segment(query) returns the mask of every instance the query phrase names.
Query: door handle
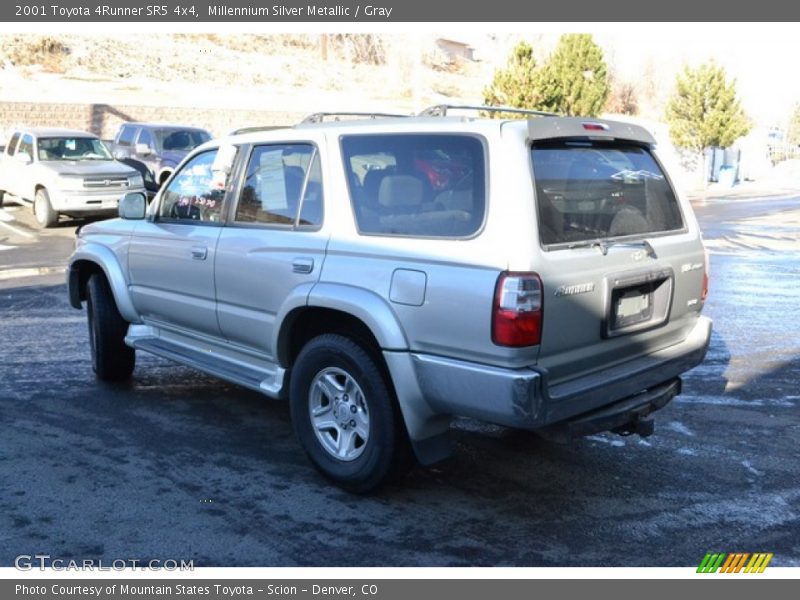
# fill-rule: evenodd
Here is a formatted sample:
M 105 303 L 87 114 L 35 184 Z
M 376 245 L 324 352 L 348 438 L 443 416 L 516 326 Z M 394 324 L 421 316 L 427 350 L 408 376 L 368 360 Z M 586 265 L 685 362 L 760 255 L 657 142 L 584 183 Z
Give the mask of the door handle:
M 198 260 L 205 260 L 208 255 L 208 251 L 207 247 L 193 246 L 191 249 L 191 255 L 193 259 Z
M 298 273 L 307 274 L 312 272 L 314 267 L 314 262 L 313 258 L 300 257 L 293 259 L 293 272 Z

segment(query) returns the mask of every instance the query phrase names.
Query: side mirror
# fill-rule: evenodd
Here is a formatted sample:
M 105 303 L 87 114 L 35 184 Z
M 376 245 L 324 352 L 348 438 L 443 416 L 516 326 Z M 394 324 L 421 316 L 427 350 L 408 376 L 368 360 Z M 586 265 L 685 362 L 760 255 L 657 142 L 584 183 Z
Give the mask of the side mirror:
M 140 192 L 131 192 L 124 195 L 119 202 L 118 210 L 118 214 L 120 218 L 128 220 L 136 220 L 145 218 L 147 204 L 145 194 Z
M 31 155 L 26 152 L 18 152 L 15 156 L 18 161 L 23 164 L 29 164 L 33 163 Z
M 137 143 L 135 147 L 135 153 L 142 155 L 150 155 L 152 152 L 152 150 L 147 144 Z

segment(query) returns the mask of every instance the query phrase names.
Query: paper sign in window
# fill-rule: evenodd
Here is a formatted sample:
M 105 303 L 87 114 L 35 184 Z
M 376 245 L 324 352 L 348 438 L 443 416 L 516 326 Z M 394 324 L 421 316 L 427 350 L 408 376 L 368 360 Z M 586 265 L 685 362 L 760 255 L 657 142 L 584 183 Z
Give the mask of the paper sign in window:
M 262 151 L 259 157 L 259 169 L 257 173 L 257 187 L 262 209 L 269 212 L 288 209 L 288 203 L 284 170 L 282 149 L 272 151 Z

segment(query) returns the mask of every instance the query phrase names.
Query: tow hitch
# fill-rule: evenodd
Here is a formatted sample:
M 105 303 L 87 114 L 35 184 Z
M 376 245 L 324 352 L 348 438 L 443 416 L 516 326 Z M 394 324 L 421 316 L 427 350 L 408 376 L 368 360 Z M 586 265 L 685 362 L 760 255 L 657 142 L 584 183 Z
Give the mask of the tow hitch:
M 635 434 L 646 438 L 654 433 L 654 421 L 652 413 L 663 407 L 681 392 L 681 381 L 679 377 L 654 387 L 596 410 L 576 416 L 566 421 L 537 430 L 543 437 L 559 442 L 565 442 L 571 439 L 608 431 L 624 436 Z
M 654 418 L 650 415 L 638 418 L 637 418 L 624 425 L 615 428 L 610 431 L 624 437 L 634 434 L 637 434 L 641 437 L 648 437 L 654 433 Z

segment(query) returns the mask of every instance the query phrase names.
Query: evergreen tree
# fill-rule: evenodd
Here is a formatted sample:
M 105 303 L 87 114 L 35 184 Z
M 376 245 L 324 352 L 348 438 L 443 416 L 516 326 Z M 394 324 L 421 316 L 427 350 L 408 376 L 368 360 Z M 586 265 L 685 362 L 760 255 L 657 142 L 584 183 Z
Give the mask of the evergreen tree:
M 737 97 L 735 80 L 728 82 L 723 68 L 712 61 L 694 69 L 685 66 L 683 73 L 678 75 L 675 89 L 667 105 L 666 118 L 670 128 L 670 136 L 677 147 L 698 152 L 711 147 L 729 147 L 740 137 L 747 134 L 751 127 L 749 120 L 745 114 Z
M 594 41 L 590 34 L 566 34 L 561 36 L 558 44 L 552 55 L 539 74 L 538 83 L 542 99 L 537 108 L 573 116 L 596 116 L 604 107 L 610 91 L 608 68 L 604 59 L 602 50 Z
M 485 105 L 505 106 L 528 109 L 536 109 L 541 101 L 537 83 L 537 65 L 532 46 L 522 40 L 514 47 L 508 61 L 506 68 L 496 70 L 491 85 L 485 88 L 483 93 Z M 491 117 L 504 117 L 508 116 L 500 113 L 487 113 Z

